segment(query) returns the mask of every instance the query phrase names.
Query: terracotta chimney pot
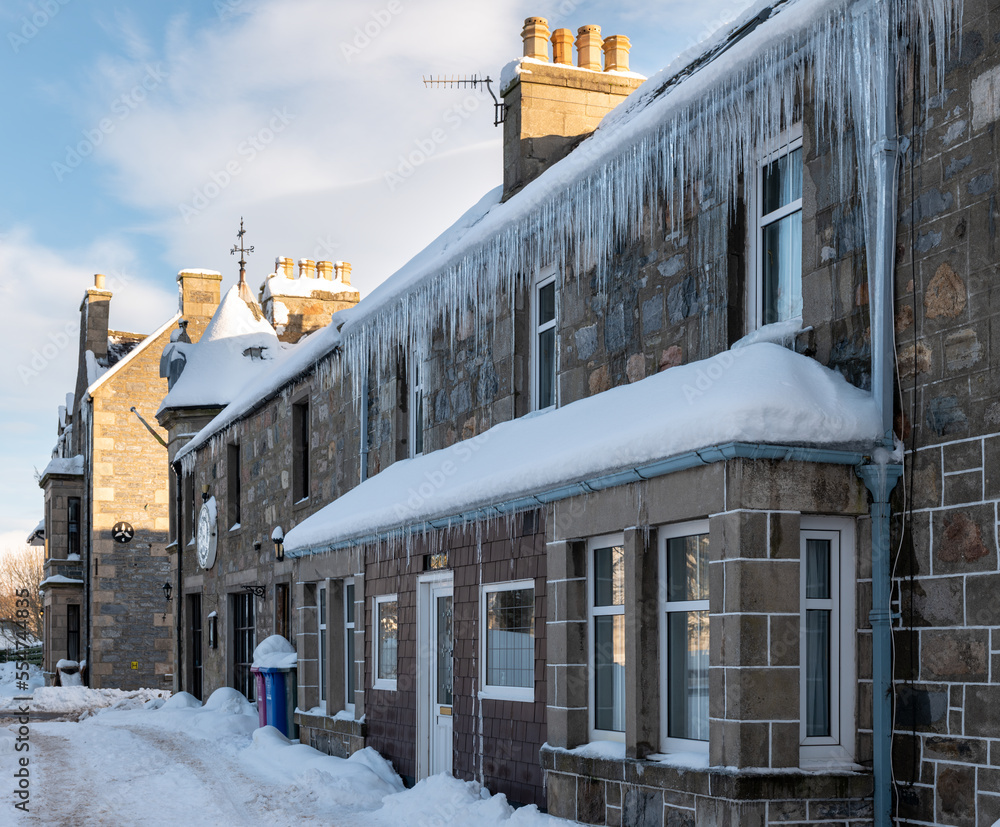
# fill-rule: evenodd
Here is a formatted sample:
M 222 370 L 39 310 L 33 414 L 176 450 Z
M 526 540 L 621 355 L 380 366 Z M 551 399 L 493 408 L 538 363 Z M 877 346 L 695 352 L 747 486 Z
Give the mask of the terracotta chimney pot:
M 334 266 L 331 261 L 319 261 L 317 264 L 318 277 L 333 281 L 333 272 Z
M 576 43 L 578 54 L 578 67 L 595 71 L 602 71 L 602 60 L 601 55 L 603 46 L 600 26 L 594 25 L 579 27 Z
M 555 64 L 568 65 L 573 66 L 573 47 L 574 39 L 571 30 L 566 28 L 562 28 L 554 31 L 551 36 L 551 40 L 553 48 L 553 60 Z
M 548 62 L 548 47 L 549 29 L 547 19 L 540 17 L 529 17 L 525 21 L 522 33 L 522 37 L 524 45 L 523 50 L 524 57 L 535 59 Z
M 623 35 L 605 37 L 603 44 L 603 48 L 605 59 L 605 71 L 612 71 L 629 72 L 629 55 L 631 46 L 629 38 Z
M 299 278 L 316 278 L 316 261 L 309 259 L 300 259 L 298 263 L 299 267 Z

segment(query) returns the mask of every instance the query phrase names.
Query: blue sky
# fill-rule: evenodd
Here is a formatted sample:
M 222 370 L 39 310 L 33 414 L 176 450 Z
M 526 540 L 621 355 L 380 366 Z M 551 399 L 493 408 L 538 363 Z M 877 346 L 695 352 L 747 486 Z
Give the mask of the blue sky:
M 106 273 L 113 288 L 111 327 L 149 333 L 176 312 L 176 271 L 190 266 L 222 270 L 227 285 L 236 281 L 237 265 L 228 254 L 242 215 L 255 251 L 247 268 L 254 290 L 279 256 L 352 261 L 354 282 L 365 295 L 501 181 L 501 130 L 492 124 L 492 101 L 469 91 L 424 89 L 422 75 L 479 73 L 498 78 L 503 65 L 521 54 L 520 30 L 525 16 L 544 15 L 554 30 L 598 23 L 604 35 L 625 34 L 632 39 L 632 70 L 650 76 L 745 7 L 746 1 L 578 3 L 574 0 L 480 3 L 463 0 L 211 0 L 146 3 L 93 0 L 4 0 L 0 5 L 0 91 L 5 113 L 0 164 L 0 291 L 6 311 L 0 342 L 7 357 L 0 368 L 0 446 L 5 474 L 0 485 L 0 548 L 17 546 L 42 516 L 42 497 L 33 474 L 45 466 L 55 439 L 56 409 L 74 384 L 78 341 L 65 330 L 77 322 L 80 301 L 95 272 Z M 404 157 L 442 127 L 445 135 L 421 165 L 394 179 Z

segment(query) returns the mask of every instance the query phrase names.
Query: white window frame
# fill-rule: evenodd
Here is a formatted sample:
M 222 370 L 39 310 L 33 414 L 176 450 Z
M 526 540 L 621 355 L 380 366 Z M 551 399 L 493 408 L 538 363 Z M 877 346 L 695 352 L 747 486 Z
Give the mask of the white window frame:
M 424 376 L 422 355 L 419 348 L 414 347 L 410 350 L 407 367 L 408 401 L 408 425 L 409 429 L 408 450 L 408 457 L 413 458 L 423 454 L 423 424 Z M 418 435 L 419 433 L 420 451 L 417 450 Z
M 854 764 L 856 731 L 855 713 L 857 689 L 856 682 L 857 634 L 856 627 L 856 560 L 854 522 L 849 518 L 827 517 L 802 517 L 800 524 L 800 764 L 804 768 L 835 763 Z M 815 601 L 806 599 L 806 575 L 805 552 L 807 539 L 831 539 L 831 591 L 830 608 L 833 613 L 831 621 L 831 735 L 827 737 L 806 737 L 806 673 L 807 665 L 805 612 Z
M 532 284 L 531 299 L 529 303 L 531 320 L 530 362 L 531 384 L 530 398 L 532 411 L 548 410 L 558 407 L 558 379 L 559 345 L 558 327 L 559 311 L 559 286 L 557 282 L 557 271 L 553 269 L 546 269 L 541 271 Z M 552 403 L 544 408 L 540 407 L 539 393 L 540 369 L 540 350 L 538 341 L 540 334 L 551 329 L 554 330 L 553 353 L 553 378 Z M 540 325 L 538 319 L 540 307 L 539 291 L 550 284 L 554 284 L 554 315 L 552 320 Z
M 587 652 L 588 676 L 588 704 L 589 736 L 591 741 L 603 740 L 625 742 L 625 731 L 604 730 L 596 728 L 596 670 L 595 647 L 595 617 L 604 616 L 623 615 L 628 598 L 627 592 L 621 606 L 595 606 L 595 591 L 594 553 L 596 549 L 614 546 L 624 546 L 624 532 L 590 538 L 587 544 Z M 624 711 L 626 719 L 629 713 L 627 706 Z M 630 666 L 626 661 L 625 670 L 629 670 Z
M 750 254 L 748 258 L 753 268 L 747 281 L 747 305 L 748 333 L 763 327 L 763 260 L 761 238 L 762 229 L 793 213 L 803 211 L 803 197 L 765 216 L 761 214 L 762 206 L 763 172 L 767 165 L 803 146 L 803 132 L 802 123 L 798 122 L 776 139 L 773 149 L 760 157 L 754 169 L 755 178 L 752 193 L 752 217 L 749 238 Z M 800 262 L 800 278 L 802 268 Z
M 399 613 L 398 594 L 393 594 L 373 596 L 373 632 L 372 639 L 373 689 L 379 690 L 396 691 L 398 678 L 399 652 L 399 625 L 398 621 Z M 395 602 L 397 606 L 397 624 L 396 639 L 397 649 L 396 678 L 390 679 L 379 678 L 379 655 L 381 608 L 382 604 Z
M 354 588 L 354 578 L 348 578 L 343 581 L 342 588 L 344 607 L 344 710 L 352 714 L 355 710 L 354 693 L 349 690 L 350 677 L 356 665 L 354 661 L 349 659 L 347 642 L 350 636 L 354 636 L 357 622 L 356 597 L 353 602 L 355 607 L 354 620 L 348 621 L 348 587 Z
M 533 651 L 532 662 L 534 668 L 537 620 L 534 609 L 535 583 L 533 579 L 495 583 L 482 584 L 480 594 L 480 674 L 481 698 L 522 702 L 535 702 L 535 687 L 533 677 L 531 687 L 513 687 L 487 684 L 487 609 L 488 595 L 504 591 L 532 590 L 532 629 Z
M 327 582 L 319 582 L 317 586 L 317 641 L 319 680 L 318 692 L 319 696 L 319 705 L 326 711 L 329 692 L 328 681 L 328 659 L 329 636 L 327 617 L 329 610 L 329 597 L 328 586 Z
M 709 754 L 709 740 L 700 740 L 676 738 L 668 735 L 669 692 L 668 632 L 667 615 L 673 611 L 710 611 L 709 600 L 689 601 L 667 601 L 667 540 L 710 533 L 708 519 L 658 527 L 657 532 L 659 547 L 658 551 L 659 579 L 659 632 L 660 636 L 659 655 L 660 662 L 661 724 L 660 741 L 664 752 L 691 752 Z

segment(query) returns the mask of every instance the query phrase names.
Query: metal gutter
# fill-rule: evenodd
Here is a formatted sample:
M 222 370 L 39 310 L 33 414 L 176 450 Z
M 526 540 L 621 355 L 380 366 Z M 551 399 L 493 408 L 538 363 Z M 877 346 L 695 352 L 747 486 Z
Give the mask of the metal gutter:
M 573 497 L 597 492 L 622 485 L 653 479 L 680 471 L 734 459 L 793 461 L 860 466 L 870 458 L 869 454 L 849 450 L 734 442 L 697 450 L 629 469 L 618 470 L 580 481 L 482 506 L 460 513 L 431 518 L 412 524 L 398 524 L 334 542 L 295 550 L 286 550 L 286 557 L 299 558 L 382 541 L 403 532 L 411 535 L 498 517 L 546 505 Z

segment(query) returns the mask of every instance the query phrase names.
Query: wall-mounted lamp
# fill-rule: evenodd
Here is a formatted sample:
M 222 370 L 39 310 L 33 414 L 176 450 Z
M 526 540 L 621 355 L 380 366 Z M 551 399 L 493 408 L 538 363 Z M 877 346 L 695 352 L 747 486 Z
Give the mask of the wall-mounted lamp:
M 168 582 L 164 582 L 162 588 L 165 598 L 168 602 L 171 601 L 172 595 L 172 585 Z
M 272 533 L 272 541 L 274 542 L 275 550 L 275 557 L 277 561 L 282 561 L 284 558 L 284 535 L 281 526 L 277 526 Z
M 209 484 L 203 484 L 202 489 L 202 498 L 203 502 L 207 502 L 209 498 Z

